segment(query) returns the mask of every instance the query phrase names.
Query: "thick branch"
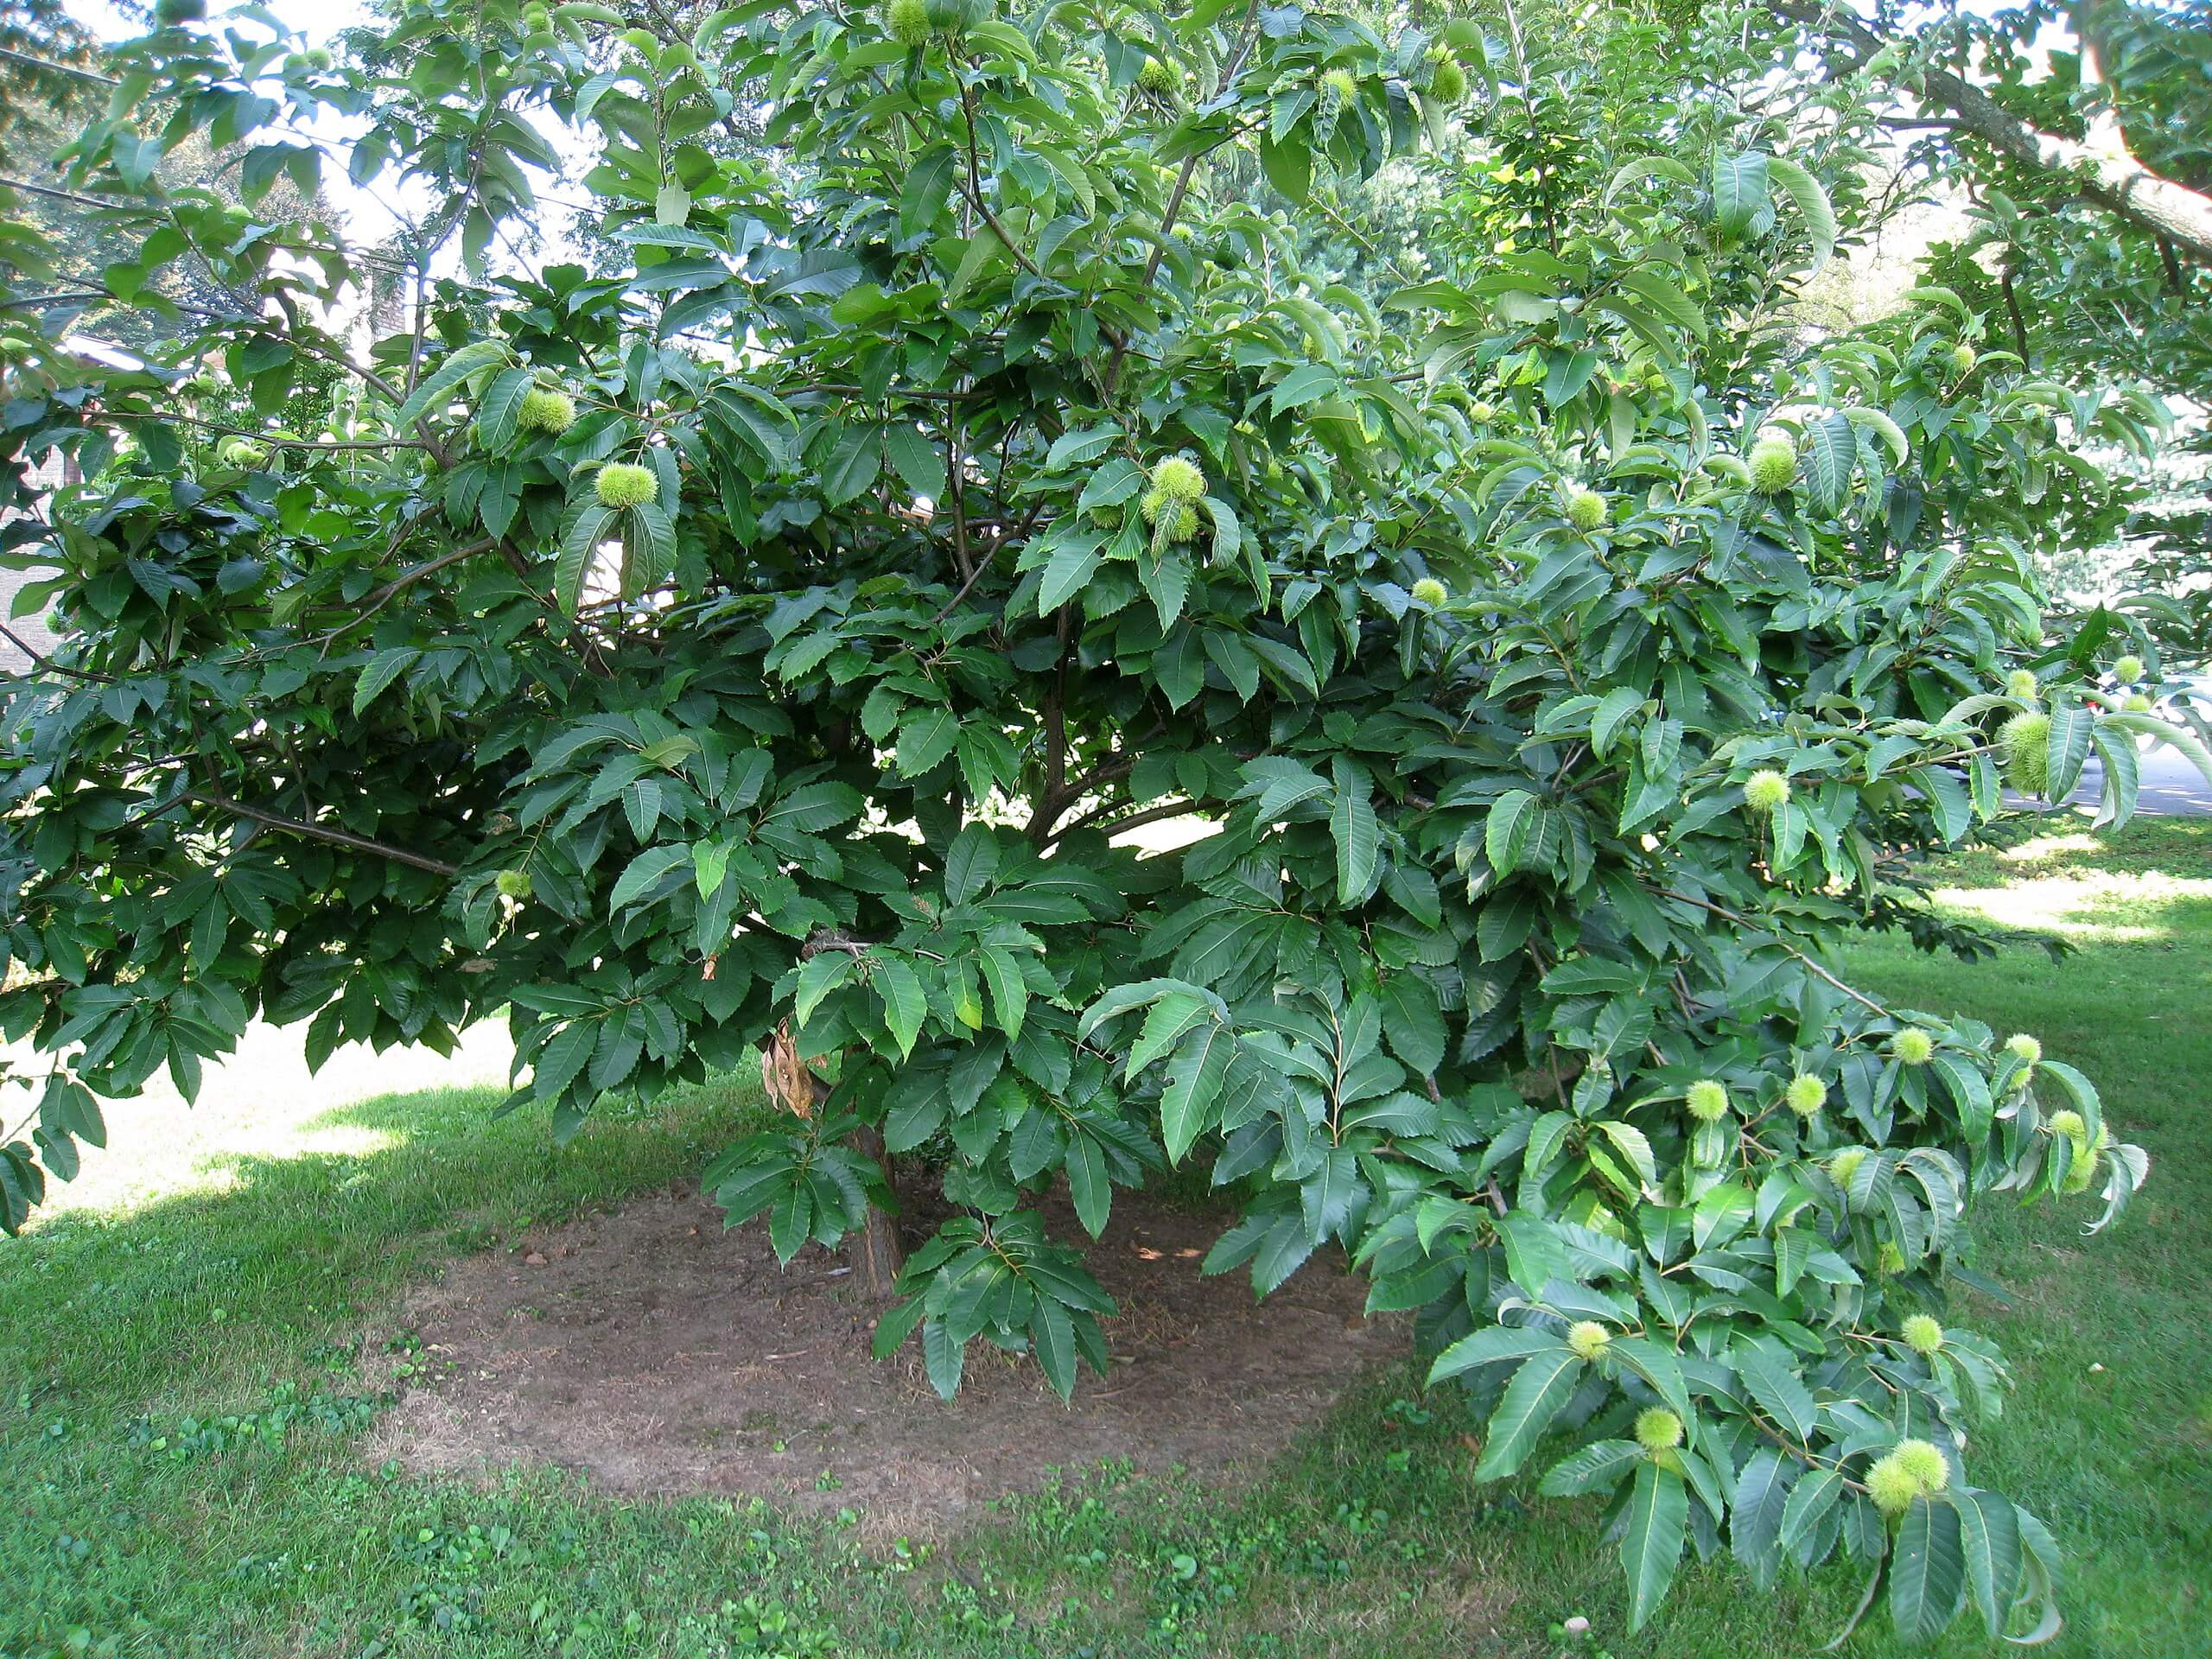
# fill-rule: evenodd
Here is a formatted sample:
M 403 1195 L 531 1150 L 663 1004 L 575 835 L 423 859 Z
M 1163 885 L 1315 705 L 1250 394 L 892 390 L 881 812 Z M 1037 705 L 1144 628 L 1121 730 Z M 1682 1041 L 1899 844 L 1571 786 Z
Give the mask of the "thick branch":
M 1123 804 L 1112 802 L 1051 831 L 1043 843 L 1048 845 L 1084 829 L 1096 827 L 1109 836 L 1146 824 L 1190 816 L 1198 810 L 1196 802 L 1178 799 L 1109 821 L 1109 815 Z
M 2200 262 L 2212 264 L 2212 197 L 2152 171 L 2127 151 L 2114 130 L 2093 133 L 2094 143 L 2042 131 L 2005 109 L 1987 93 L 1955 73 L 1931 66 L 1924 70 L 1918 90 L 1921 99 L 1954 111 L 1960 128 L 2030 170 L 2069 182 L 2082 195 L 2142 230 L 2166 238 Z M 1847 12 L 1801 0 L 1768 0 L 1775 14 L 1849 46 L 1861 64 L 1881 50 L 1887 42 Z
M 446 876 L 457 875 L 460 866 L 327 825 L 276 815 L 216 793 L 194 788 L 186 791 L 189 798 L 265 827 L 329 842 Z

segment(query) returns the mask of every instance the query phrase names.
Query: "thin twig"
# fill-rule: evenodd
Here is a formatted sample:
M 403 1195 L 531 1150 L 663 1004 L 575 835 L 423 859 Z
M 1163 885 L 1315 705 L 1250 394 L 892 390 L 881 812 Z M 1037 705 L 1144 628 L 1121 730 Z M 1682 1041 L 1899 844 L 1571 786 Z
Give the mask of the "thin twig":
M 64 664 L 36 651 L 12 630 L 0 624 L 0 634 L 22 652 L 39 669 L 90 683 L 114 683 L 113 677 Z
M 1789 944 L 1774 924 L 1761 922 L 1704 899 L 1669 890 L 1663 892 L 1662 896 L 1695 906 L 1726 919 L 1771 934 L 1778 946 L 1804 964 L 1820 977 L 1878 1014 L 1888 1016 L 1890 1009 L 1843 982 L 1811 956 Z

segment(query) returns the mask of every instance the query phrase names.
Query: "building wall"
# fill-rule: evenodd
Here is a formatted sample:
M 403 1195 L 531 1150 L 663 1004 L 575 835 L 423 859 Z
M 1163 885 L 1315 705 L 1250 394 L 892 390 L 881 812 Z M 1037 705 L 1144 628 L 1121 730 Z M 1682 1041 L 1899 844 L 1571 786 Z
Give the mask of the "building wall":
M 22 588 L 44 577 L 46 571 L 0 569 L 0 622 L 33 650 L 48 655 L 58 641 L 43 613 L 15 619 L 12 615 L 16 594 Z M 30 472 L 33 483 L 50 491 L 67 480 L 67 462 L 59 451 L 49 451 Z M 22 674 L 34 666 L 28 657 L 12 642 L 0 636 L 0 671 Z

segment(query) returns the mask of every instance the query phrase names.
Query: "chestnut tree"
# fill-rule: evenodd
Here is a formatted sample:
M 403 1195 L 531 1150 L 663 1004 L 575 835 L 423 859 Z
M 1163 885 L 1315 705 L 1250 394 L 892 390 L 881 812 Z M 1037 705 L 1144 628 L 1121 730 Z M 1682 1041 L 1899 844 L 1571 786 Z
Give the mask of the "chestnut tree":
M 1672 49 L 1535 75 L 1519 37 L 1272 4 L 753 3 L 642 28 L 601 5 L 410 0 L 341 53 L 306 49 L 257 9 L 169 24 L 109 54 L 109 101 L 64 155 L 68 192 L 136 257 L 66 273 L 20 219 L 0 232 L 5 555 L 67 642 L 5 689 L 6 1033 L 42 1053 L 0 1169 L 10 1230 L 104 1133 L 99 1104 L 167 1071 L 188 1098 L 253 1020 L 306 1024 L 307 1052 L 429 1044 L 503 1013 L 516 1039 L 515 1107 L 573 1136 L 598 1103 L 758 1066 L 788 1116 L 719 1153 L 703 1185 L 785 1258 L 859 1235 L 885 1306 L 878 1350 L 915 1339 L 947 1396 L 975 1339 L 1030 1354 L 1064 1396 L 1105 1358 L 1109 1300 L 1039 1200 L 1060 1185 L 1094 1237 L 1122 1192 L 1197 1160 L 1237 1214 L 1206 1262 L 1269 1294 L 1323 1250 L 1357 1267 L 1482 1414 L 1480 1474 L 1604 1495 L 1640 1624 L 1691 1548 L 1732 1552 L 1758 1583 L 1840 1556 L 1918 1637 L 1972 1607 L 1992 1631 L 2056 1629 L 2056 1550 L 2041 1522 L 1975 1480 L 1965 1432 L 2008 1385 L 2001 1355 L 1948 1313 L 1980 1202 L 2090 1194 L 2109 1221 L 2145 1174 L 2085 1077 L 2028 1036 L 1887 1002 L 1838 973 L 1834 944 L 1868 926 L 1948 938 L 1911 883 L 1916 856 L 1980 835 L 2013 785 L 2062 797 L 2099 753 L 2109 821 L 2131 811 L 2138 738 L 2195 742 L 2099 689 L 2106 664 L 2044 633 L 2031 549 L 2096 520 L 2095 443 L 2143 442 L 2156 412 L 2038 383 L 1946 292 L 1833 338 L 1790 326 L 1796 289 L 1872 213 L 1851 86 L 1810 80 L 1756 113 L 1731 92 L 1777 75 L 1721 16 Z M 1439 168 L 1444 205 L 1420 280 L 1354 288 L 1311 268 L 1347 188 L 1387 164 Z M 410 237 L 368 248 L 331 223 L 256 215 L 281 180 L 305 201 L 340 176 L 429 204 Z M 531 252 L 558 196 L 583 193 L 608 263 Z M 160 184 L 162 156 L 194 143 L 227 156 L 244 201 Z M 139 363 L 67 344 L 119 312 L 161 343 Z M 938 1226 L 908 1239 L 887 1218 L 927 1179 Z M 1173 818 L 1211 832 L 1169 854 L 1126 833 Z M 27 469 L 59 451 L 83 480 L 44 494 Z M 359 298 L 397 283 L 396 327 Z

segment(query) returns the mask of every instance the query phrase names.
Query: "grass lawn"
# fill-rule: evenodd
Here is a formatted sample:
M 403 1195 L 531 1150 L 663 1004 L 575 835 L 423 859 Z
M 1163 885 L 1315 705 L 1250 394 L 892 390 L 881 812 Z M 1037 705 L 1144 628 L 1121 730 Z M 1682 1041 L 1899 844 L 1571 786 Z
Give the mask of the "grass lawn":
M 699 1090 L 648 1119 L 602 1121 L 563 1151 L 527 1116 L 487 1122 L 493 1087 L 429 1088 L 303 1112 L 302 1085 L 275 1062 L 268 1077 L 238 1065 L 211 1080 L 214 1112 L 119 1112 L 115 1147 L 24 1241 L 0 1243 L 0 1659 L 61 1655 L 993 1655 L 1677 1656 L 1701 1659 L 1809 1652 L 1837 1629 L 1858 1586 L 1834 1569 L 1760 1596 L 1724 1561 L 1688 1569 L 1654 1626 L 1627 1637 L 1617 1562 L 1597 1536 L 1595 1505 L 1534 1501 L 1527 1486 L 1475 1487 L 1464 1412 L 1449 1395 L 1420 1395 L 1410 1367 L 1350 1399 L 1256 1484 L 1232 1492 L 1109 1469 L 1073 1472 L 944 1548 L 865 1545 L 849 1517 L 801 1522 L 755 1502 L 615 1503 L 550 1471 L 481 1485 L 411 1478 L 364 1452 L 384 1375 L 427 1363 L 397 1321 L 397 1293 L 454 1254 L 497 1247 L 526 1227 L 688 1177 L 752 1108 L 735 1090 Z M 2009 1307 L 1972 1297 L 1953 1313 L 2008 1349 L 2021 1387 L 2005 1418 L 1972 1452 L 1976 1479 L 2022 1498 L 2051 1524 L 2069 1559 L 2063 1655 L 2199 1659 L 2212 1649 L 2212 823 L 2146 821 L 2102 843 L 2067 833 L 1949 866 L 1944 900 L 1999 926 L 2061 934 L 2077 948 L 2062 964 L 2024 943 L 1970 968 L 1879 943 L 1853 953 L 1852 974 L 1908 1005 L 1969 1011 L 2005 1030 L 2026 1029 L 2099 1082 L 2111 1116 L 2154 1157 L 2151 1185 L 2113 1235 L 2083 1238 L 2084 1206 L 1986 1211 L 1981 1265 L 2015 1289 Z M 362 1059 L 353 1091 L 409 1087 L 435 1071 Z M 1879 1611 L 1847 1651 L 1891 1652 Z M 1989 1650 L 1970 1616 L 1941 1650 Z M 497 1071 L 497 1055 L 474 1046 L 459 1076 Z M 1594 1628 L 1575 1644 L 1549 1632 L 1577 1612 Z

